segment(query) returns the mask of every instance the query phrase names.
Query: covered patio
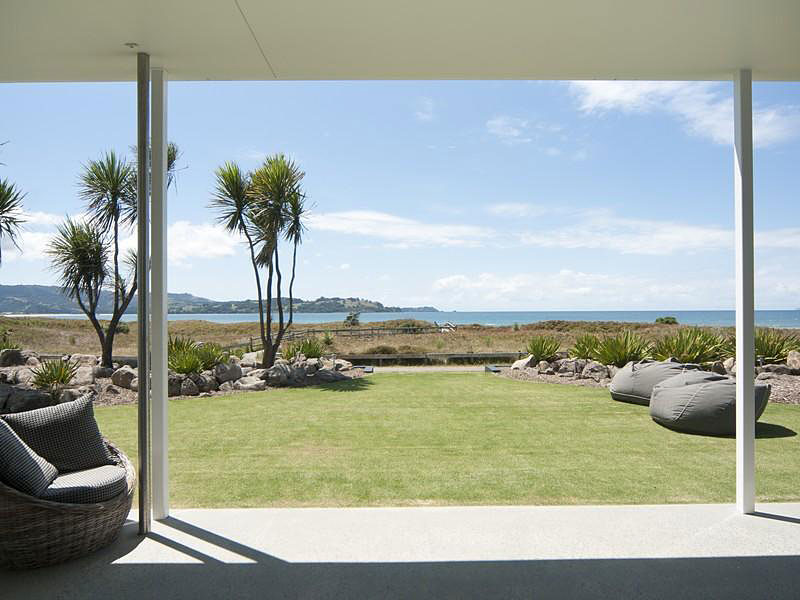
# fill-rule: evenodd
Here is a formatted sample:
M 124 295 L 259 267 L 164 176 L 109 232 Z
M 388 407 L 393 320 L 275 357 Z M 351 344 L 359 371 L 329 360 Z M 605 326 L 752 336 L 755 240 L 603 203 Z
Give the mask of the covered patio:
M 2 574 L 3 587 L 19 597 L 99 597 L 117 590 L 115 597 L 194 597 L 245 596 L 333 597 L 484 596 L 493 591 L 505 596 L 578 596 L 615 595 L 654 597 L 691 595 L 791 597 L 791 580 L 800 565 L 800 505 L 756 505 L 754 402 L 754 265 L 752 81 L 800 81 L 800 3 L 778 0 L 755 4 L 747 0 L 562 2 L 408 2 L 392 6 L 368 1 L 276 3 L 253 0 L 136 2 L 94 0 L 80 3 L 8 1 L 4 6 L 1 39 L 0 82 L 137 82 L 137 146 L 153 153 L 138 152 L 139 195 L 138 244 L 139 324 L 139 368 L 152 374 L 139 379 L 139 504 L 119 542 L 95 556 L 37 573 Z M 316 509 L 170 510 L 168 480 L 166 158 L 169 81 L 414 79 L 687 80 L 731 81 L 734 89 L 733 208 L 735 217 L 737 412 L 736 505 L 702 506 Z

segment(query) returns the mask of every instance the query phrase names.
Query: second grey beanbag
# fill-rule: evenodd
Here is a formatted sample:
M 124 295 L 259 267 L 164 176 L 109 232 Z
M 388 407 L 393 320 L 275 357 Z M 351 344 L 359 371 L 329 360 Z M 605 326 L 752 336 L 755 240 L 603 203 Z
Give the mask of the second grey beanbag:
M 682 373 L 699 369 L 699 365 L 666 361 L 662 362 L 645 360 L 635 363 L 629 363 L 618 371 L 614 377 L 609 388 L 611 395 L 614 400 L 644 405 L 649 405 L 652 392 L 655 386 L 665 380 Z

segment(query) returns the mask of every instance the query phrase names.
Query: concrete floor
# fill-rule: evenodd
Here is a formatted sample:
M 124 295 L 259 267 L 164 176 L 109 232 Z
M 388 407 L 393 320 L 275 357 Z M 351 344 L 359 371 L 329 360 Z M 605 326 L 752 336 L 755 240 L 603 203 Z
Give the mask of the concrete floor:
M 127 523 L 117 543 L 93 556 L 60 566 L 26 572 L 0 572 L 0 597 L 5 599 L 72 598 L 146 599 L 153 598 L 583 598 L 800 598 L 800 504 L 760 504 L 757 515 L 741 516 L 729 505 L 526 507 L 444 507 L 321 509 L 177 509 L 167 521 L 154 523 L 154 533 L 143 539 L 136 534 L 136 522 Z

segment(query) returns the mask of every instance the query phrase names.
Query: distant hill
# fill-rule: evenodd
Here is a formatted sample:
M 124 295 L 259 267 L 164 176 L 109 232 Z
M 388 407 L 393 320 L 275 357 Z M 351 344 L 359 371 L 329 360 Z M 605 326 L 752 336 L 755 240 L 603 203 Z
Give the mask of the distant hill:
M 25 314 L 80 314 L 81 310 L 76 303 L 63 295 L 60 288 L 56 286 L 28 285 L 0 285 L 0 313 Z M 439 312 L 435 307 L 395 307 L 385 306 L 379 302 L 358 298 L 321 297 L 315 300 L 306 300 L 295 298 L 295 312 L 301 313 L 348 312 Z M 168 293 L 169 312 L 173 314 L 231 314 L 254 313 L 258 311 L 257 300 L 249 300 L 216 301 L 186 293 Z M 98 313 L 111 313 L 113 304 L 113 296 L 111 292 L 104 291 L 101 296 Z M 127 312 L 136 312 L 135 297 Z M 283 298 L 284 305 L 288 308 L 288 298 Z

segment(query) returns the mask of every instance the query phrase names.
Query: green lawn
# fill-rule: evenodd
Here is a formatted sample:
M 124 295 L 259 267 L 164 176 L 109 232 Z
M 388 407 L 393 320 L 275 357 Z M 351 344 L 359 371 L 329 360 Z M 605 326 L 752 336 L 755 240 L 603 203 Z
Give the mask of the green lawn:
M 527 383 L 483 374 L 382 374 L 321 388 L 295 389 L 199 399 L 185 398 L 170 400 L 171 495 L 174 506 L 212 507 L 491 504 L 553 504 L 727 502 L 735 499 L 735 440 L 678 434 L 652 423 L 646 407 L 615 403 L 604 389 Z M 762 418 L 757 445 L 757 487 L 761 501 L 800 500 L 800 438 L 786 435 L 800 430 L 800 406 L 770 404 Z M 103 432 L 135 459 L 137 414 L 133 406 L 97 407 L 96 412 Z

